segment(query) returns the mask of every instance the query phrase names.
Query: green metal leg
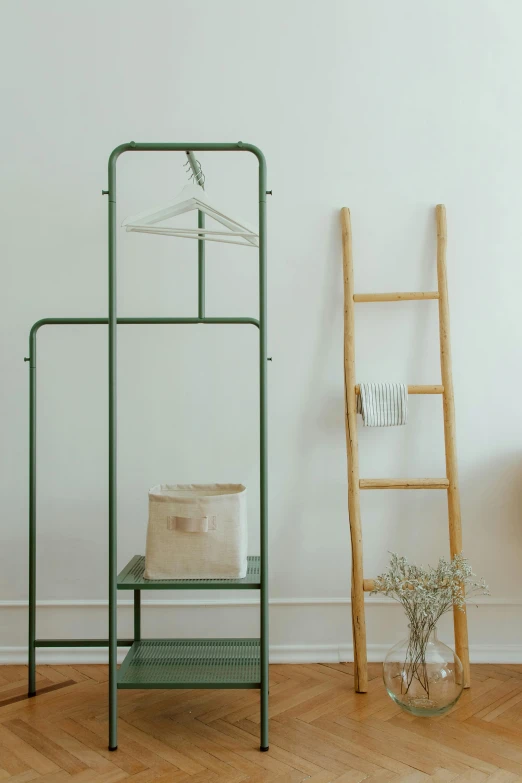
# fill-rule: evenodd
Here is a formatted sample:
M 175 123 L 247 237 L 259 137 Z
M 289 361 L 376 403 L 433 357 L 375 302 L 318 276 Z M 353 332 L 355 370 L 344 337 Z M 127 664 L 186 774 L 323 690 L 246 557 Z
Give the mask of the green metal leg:
M 134 590 L 134 641 L 141 641 L 141 590 Z
M 117 344 L 116 247 L 115 160 L 112 155 L 109 161 L 109 219 L 108 240 L 109 244 L 108 285 L 109 298 L 108 315 L 109 401 L 109 561 L 108 565 L 109 579 L 109 750 L 117 750 L 117 722 L 118 718 L 117 689 L 117 520 L 117 370 Z
M 28 641 L 28 697 L 36 695 L 36 653 L 35 649 L 36 627 L 36 363 L 35 340 L 31 335 L 30 346 L 30 421 L 29 425 L 30 435 L 29 451 L 30 455 L 29 464 L 29 618 Z
M 201 238 L 198 242 L 198 318 L 205 318 L 205 241 Z M 198 228 L 205 228 L 205 213 L 198 211 Z
M 260 539 L 261 573 L 260 619 L 261 631 L 261 736 L 260 751 L 267 751 L 269 747 L 268 728 L 269 710 L 268 706 L 269 684 L 269 619 L 268 588 L 268 472 L 267 449 L 267 318 L 266 289 L 267 280 L 266 269 L 266 165 L 263 157 L 259 162 L 259 294 L 260 348 L 259 352 L 260 366 L 259 374 L 260 380 Z

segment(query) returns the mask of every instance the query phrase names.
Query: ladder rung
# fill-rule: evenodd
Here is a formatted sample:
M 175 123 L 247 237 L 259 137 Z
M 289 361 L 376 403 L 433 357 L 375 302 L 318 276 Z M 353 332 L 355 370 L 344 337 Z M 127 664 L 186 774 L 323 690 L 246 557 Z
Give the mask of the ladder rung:
M 408 385 L 408 394 L 444 394 L 444 387 L 441 385 Z M 360 386 L 356 384 L 355 389 L 356 394 L 360 394 Z
M 414 478 L 412 479 L 360 479 L 359 483 L 360 489 L 447 489 L 449 485 L 448 478 Z
M 380 302 L 395 301 L 418 300 L 428 300 L 439 299 L 439 293 L 436 291 L 432 292 L 398 292 L 366 294 L 353 294 L 353 302 Z

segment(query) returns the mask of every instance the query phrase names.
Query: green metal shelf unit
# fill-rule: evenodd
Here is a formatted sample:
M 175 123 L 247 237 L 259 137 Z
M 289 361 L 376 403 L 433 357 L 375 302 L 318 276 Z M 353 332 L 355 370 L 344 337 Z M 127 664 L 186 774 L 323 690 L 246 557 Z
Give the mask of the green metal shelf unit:
M 262 152 L 255 146 L 242 143 L 130 143 L 118 147 L 110 154 L 108 169 L 108 207 L 109 213 L 108 244 L 109 305 L 107 318 L 46 318 L 35 323 L 31 329 L 29 343 L 30 389 L 29 542 L 29 696 L 36 695 L 36 647 L 109 647 L 109 750 L 117 750 L 117 692 L 119 688 L 260 688 L 260 750 L 268 750 L 268 521 L 267 468 L 267 395 L 266 238 L 266 164 Z M 117 568 L 117 405 L 116 384 L 117 326 L 128 324 L 226 324 L 253 325 L 259 330 L 260 450 L 260 555 L 248 557 L 247 576 L 243 579 L 163 580 L 144 580 L 144 557 L 136 554 L 118 575 Z M 187 153 L 192 166 L 194 151 L 236 151 L 253 153 L 259 162 L 259 318 L 239 317 L 205 317 L 205 241 L 198 238 L 198 316 L 182 318 L 118 318 L 116 307 L 117 274 L 116 163 L 122 152 L 182 151 Z M 37 399 L 36 395 L 37 335 L 40 328 L 47 325 L 108 325 L 109 351 L 109 580 L 109 639 L 36 639 L 36 469 Z M 252 589 L 260 591 L 260 637 L 255 639 L 141 639 L 141 590 Z M 117 639 L 117 590 L 132 590 L 134 594 L 134 639 Z M 117 647 L 131 647 L 118 671 Z M 198 212 L 198 228 L 204 228 L 204 213 Z

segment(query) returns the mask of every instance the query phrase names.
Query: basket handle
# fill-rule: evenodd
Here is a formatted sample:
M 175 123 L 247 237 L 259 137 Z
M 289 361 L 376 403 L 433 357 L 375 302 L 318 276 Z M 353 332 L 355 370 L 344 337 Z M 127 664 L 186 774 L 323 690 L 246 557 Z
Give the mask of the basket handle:
M 216 516 L 206 516 L 197 518 L 176 516 L 169 516 L 167 519 L 167 529 L 180 532 L 197 533 L 205 533 L 216 528 Z

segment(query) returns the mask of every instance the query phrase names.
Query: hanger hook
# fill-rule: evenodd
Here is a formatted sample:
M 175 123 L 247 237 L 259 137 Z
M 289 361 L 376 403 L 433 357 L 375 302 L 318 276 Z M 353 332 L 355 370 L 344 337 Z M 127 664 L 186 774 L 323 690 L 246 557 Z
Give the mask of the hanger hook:
M 202 170 L 200 162 L 196 159 L 192 151 L 187 151 L 186 153 L 188 158 L 184 166 L 187 170 L 188 174 L 190 169 L 189 179 L 195 181 L 197 185 L 198 185 L 204 188 L 205 180 L 205 176 Z

